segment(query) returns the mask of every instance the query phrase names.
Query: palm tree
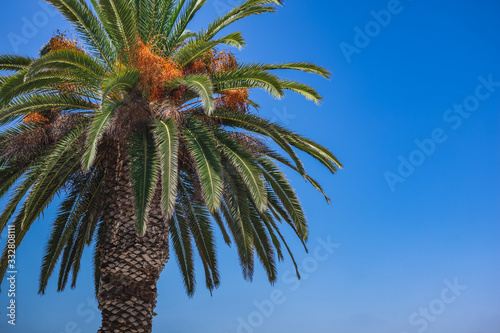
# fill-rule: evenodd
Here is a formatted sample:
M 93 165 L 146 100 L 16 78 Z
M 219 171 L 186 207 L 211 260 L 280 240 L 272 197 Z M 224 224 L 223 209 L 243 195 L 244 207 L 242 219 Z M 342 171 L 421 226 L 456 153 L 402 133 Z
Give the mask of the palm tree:
M 102 316 L 101 332 L 151 332 L 157 293 L 156 283 L 169 257 L 169 245 L 171 241 L 189 296 L 195 291 L 194 254 L 196 249 L 204 266 L 206 287 L 211 290 L 220 284 L 213 229 L 218 228 L 227 244 L 235 243 L 244 279 L 252 280 L 255 256 L 261 261 L 270 282 L 276 281 L 276 258 L 282 261 L 284 249 L 293 257 L 279 227 L 286 223 L 303 243 L 307 240 L 308 227 L 300 202 L 279 166 L 283 165 L 298 173 L 324 194 L 319 184 L 307 174 L 295 150 L 309 154 L 334 173 L 341 165 L 327 148 L 251 112 L 259 106 L 249 98 L 249 90 L 259 87 L 278 99 L 287 91 L 296 92 L 317 103 L 322 99 L 313 88 L 301 83 L 280 78 L 272 73 L 276 70 L 297 70 L 329 77 L 329 71 L 310 63 L 263 64 L 259 63 L 239 63 L 231 52 L 218 49 L 227 46 L 242 47 L 246 44 L 240 32 L 221 35 L 221 31 L 232 23 L 251 15 L 274 12 L 281 0 L 247 0 L 196 33 L 186 28 L 207 0 L 90 0 L 47 0 L 73 25 L 79 39 L 71 39 L 61 32 L 53 37 L 36 58 L 8 55 L 0 55 L 0 69 L 8 74 L 0 78 L 0 195 L 10 194 L 10 198 L 0 217 L 0 231 L 11 221 L 15 226 L 15 247 L 19 245 L 35 220 L 55 201 L 59 202 L 59 210 L 52 227 L 41 269 L 39 292 L 43 294 L 55 267 L 60 263 L 58 290 L 63 291 L 71 277 L 71 287 L 75 287 L 83 251 L 87 246 L 94 247 L 95 290 Z M 5 274 L 8 264 L 7 246 L 0 261 L 0 277 Z

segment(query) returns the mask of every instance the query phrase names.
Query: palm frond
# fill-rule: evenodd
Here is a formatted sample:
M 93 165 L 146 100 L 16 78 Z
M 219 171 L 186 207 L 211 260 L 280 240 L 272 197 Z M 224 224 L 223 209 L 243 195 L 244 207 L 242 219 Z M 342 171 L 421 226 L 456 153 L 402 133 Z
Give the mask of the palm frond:
M 210 115 L 215 108 L 215 102 L 212 82 L 210 80 L 208 76 L 199 74 L 201 75 L 192 75 L 177 79 L 169 83 L 169 86 L 174 87 L 182 85 L 186 85 L 188 88 L 194 92 L 201 98 L 205 112 Z
M 98 144 L 109 125 L 113 116 L 115 111 L 121 106 L 122 102 L 120 101 L 113 101 L 111 102 L 106 102 L 102 105 L 100 110 L 96 113 L 91 124 L 87 138 L 87 142 L 85 151 L 83 155 L 82 163 L 85 170 L 87 170 L 91 167 L 94 162 L 97 152 Z
M 302 207 L 293 189 L 279 168 L 269 159 L 262 157 L 259 160 L 264 177 L 277 195 L 290 216 L 299 235 L 303 239 L 307 239 L 308 235 L 308 228 Z
M 194 40 L 179 49 L 176 53 L 174 59 L 183 67 L 200 57 L 210 50 L 219 45 L 222 44 L 233 46 L 240 48 L 246 45 L 244 41 L 243 37 L 240 32 L 235 32 L 217 40 L 209 41 L 202 41 Z
M 148 215 L 150 204 L 156 189 L 159 170 L 159 165 L 153 136 L 148 129 L 140 129 L 134 135 L 131 140 L 128 152 L 130 161 L 130 175 L 134 197 L 137 230 L 139 235 L 144 235 L 146 231 Z
M 101 101 L 110 101 L 114 100 L 115 93 L 124 92 L 130 91 L 133 87 L 135 87 L 140 76 L 140 72 L 136 69 L 132 69 L 106 78 L 103 83 L 102 90 Z
M 291 145 L 305 152 L 319 161 L 329 169 L 333 174 L 339 169 L 343 168 L 343 166 L 340 162 L 330 150 L 323 146 L 309 139 L 299 135 L 282 127 L 278 125 L 274 124 L 273 126 L 275 130 L 279 132 L 289 141 Z
M 113 68 L 117 56 L 108 35 L 99 20 L 88 6 L 85 1 L 75 0 L 45 0 L 57 8 L 73 26 L 87 44 L 92 47 L 95 55 L 104 60 L 107 64 L 108 68 Z M 97 12 L 99 12 L 100 7 L 94 6 Z
M 163 18 L 160 25 L 160 35 L 169 36 L 171 33 L 176 21 L 177 21 L 182 10 L 187 0 L 179 0 L 175 1 L 173 0 L 167 3 L 167 8 L 163 14 Z
M 168 119 L 164 121 L 155 121 L 154 126 L 154 131 L 158 153 L 160 158 L 161 172 L 162 196 L 161 200 L 163 212 L 168 220 L 171 217 L 174 211 L 177 193 L 178 169 L 178 148 L 179 142 L 177 132 L 177 125 L 173 119 Z
M 2 213 L 0 216 L 0 233 L 4 229 L 19 205 L 25 197 L 28 192 L 34 185 L 37 179 L 38 172 L 38 168 L 32 168 L 18 186 L 14 189 L 9 201 L 3 209 Z
M 86 127 L 82 126 L 72 132 L 54 148 L 50 155 L 48 155 L 42 166 L 36 183 L 26 199 L 26 207 L 22 227 L 30 226 L 49 204 L 57 193 L 61 190 L 61 188 L 80 167 L 81 151 L 81 147 Z
M 162 33 L 162 29 L 165 17 L 171 14 L 175 2 L 172 0 L 148 0 L 146 1 L 140 0 L 135 2 L 134 9 L 136 12 L 138 31 L 144 43 L 147 44 L 154 38 Z
M 230 246 L 231 244 L 231 239 L 228 233 L 224 224 L 225 223 L 222 216 L 221 216 L 220 212 L 211 212 L 212 216 L 216 222 L 219 228 L 220 229 L 225 243 Z
M 214 133 L 220 149 L 229 161 L 241 176 L 251 195 L 256 204 L 258 210 L 263 213 L 267 208 L 267 195 L 264 182 L 258 166 L 254 162 L 254 156 L 246 150 L 227 134 L 221 131 L 218 131 Z
M 276 152 L 269 149 L 267 149 L 267 150 L 263 152 L 266 156 L 268 156 L 285 165 L 295 171 L 298 172 L 297 168 L 287 159 L 282 156 Z M 317 190 L 324 196 L 327 202 L 327 203 L 331 203 L 331 199 L 327 196 L 320 184 L 315 179 L 308 175 L 304 176 L 308 182 L 309 181 L 313 186 Z
M 332 73 L 328 70 L 324 68 L 312 63 L 302 62 L 295 63 L 271 64 L 257 64 L 258 67 L 264 70 L 296 70 L 304 72 L 309 73 L 317 74 L 327 79 L 331 77 Z
M 60 205 L 58 216 L 55 221 L 52 228 L 50 237 L 45 250 L 40 276 L 39 293 L 43 294 L 46 289 L 48 281 L 63 250 L 74 234 L 80 221 L 94 212 L 100 207 L 99 202 L 99 192 L 103 179 L 103 173 L 98 170 L 94 169 L 85 176 Z M 62 262 L 62 266 L 68 266 L 66 262 Z
M 214 92 L 218 93 L 229 90 L 240 89 L 251 89 L 256 88 L 263 89 L 275 98 L 280 98 L 284 96 L 284 93 L 279 78 L 266 71 L 250 68 L 240 67 L 238 68 L 221 73 L 213 74 L 211 77 L 214 87 Z
M 308 100 L 310 100 L 317 104 L 319 104 L 323 99 L 323 98 L 315 89 L 308 85 L 299 82 L 287 80 L 280 80 L 280 84 L 283 89 L 292 91 L 299 94 L 303 96 Z
M 180 181 L 179 186 L 179 197 L 187 222 L 205 269 L 206 285 L 209 290 L 213 290 L 214 288 L 218 287 L 220 282 L 216 258 L 215 243 L 213 232 L 209 218 L 209 214 L 204 204 L 194 199 L 194 188 L 188 183 L 190 179 L 184 179 L 187 181 Z
M 267 13 L 274 13 L 276 10 L 276 6 L 280 6 L 283 5 L 283 1 L 279 0 L 247 0 L 240 5 L 235 7 L 223 16 L 218 18 L 208 26 L 208 29 L 199 33 L 198 40 L 208 41 L 214 37 L 223 29 L 231 24 L 248 16 Z
M 11 121 L 17 117 L 26 115 L 37 112 L 41 112 L 56 108 L 63 110 L 93 110 L 97 107 L 92 103 L 74 96 L 57 95 L 53 94 L 45 94 L 34 94 L 26 96 L 21 96 L 7 106 L 0 110 L 0 124 L 4 124 Z
M 252 229 L 253 237 L 253 241 L 257 255 L 266 271 L 268 279 L 271 283 L 275 282 L 277 278 L 277 272 L 275 258 L 275 254 L 268 235 L 264 226 L 261 218 L 255 206 L 251 205 L 250 208 L 250 217 Z
M 275 124 L 272 123 L 260 117 L 247 113 L 243 113 L 226 109 L 218 109 L 212 116 L 213 118 L 223 120 L 227 126 L 232 126 L 267 136 L 270 138 L 284 150 L 296 164 L 297 169 L 302 176 L 306 175 L 302 161 L 298 157 L 284 136 L 277 131 Z
M 26 79 L 24 75 L 13 75 L 0 89 L 0 105 L 6 105 L 16 98 L 27 94 L 41 92 L 39 93 L 55 92 L 69 85 L 75 90 L 78 88 L 82 90 L 87 90 L 88 95 L 96 95 L 98 91 L 97 88 L 92 81 L 87 80 L 87 77 L 73 74 L 73 73 L 58 74 L 44 73 L 30 79 Z
M 194 160 L 197 172 L 201 182 L 203 195 L 209 210 L 212 212 L 219 210 L 222 193 L 222 188 L 221 169 L 220 162 L 216 153 L 216 148 L 213 139 L 207 129 L 198 122 L 193 121 L 183 130 L 183 135 L 188 145 L 188 149 Z
M 164 45 L 168 56 L 174 48 L 182 41 L 182 37 L 188 25 L 194 17 L 196 13 L 200 10 L 207 0 L 189 0 L 183 11 L 177 18 L 175 23 L 172 27 L 170 31 L 164 31 L 164 35 L 167 37 Z M 179 5 L 184 3 L 186 1 L 180 1 Z
M 111 41 L 115 44 L 115 48 L 120 55 L 128 55 L 136 45 L 137 41 L 137 28 L 135 18 L 129 1 L 123 0 L 99 0 L 100 8 L 103 19 L 103 24 L 111 38 Z
M 249 205 L 246 199 L 245 187 L 242 183 L 238 182 L 238 179 L 226 173 L 224 179 L 224 200 L 221 209 L 237 248 L 241 268 L 242 268 L 243 277 L 247 280 L 252 281 L 254 270 L 253 241 L 249 215 Z
M 196 284 L 193 259 L 193 252 L 191 240 L 191 233 L 183 211 L 181 203 L 176 206 L 176 211 L 173 217 L 170 221 L 169 226 L 170 237 L 172 241 L 173 248 L 175 252 L 177 261 L 182 275 L 184 284 L 188 295 L 193 296 Z
M 27 79 L 33 77 L 40 73 L 44 74 L 48 71 L 52 71 L 56 73 L 62 74 L 73 73 L 71 74 L 81 76 L 92 82 L 99 84 L 106 72 L 106 70 L 102 63 L 94 58 L 82 52 L 74 50 L 57 50 L 46 55 L 34 61 L 29 68 L 26 74 Z
M 8 165 L 0 167 L 0 199 L 7 193 L 17 180 L 19 180 L 26 172 L 29 166 L 30 165 L 26 165 L 20 168 L 14 165 Z
M 21 71 L 32 63 L 34 59 L 17 55 L 5 54 L 1 54 L 0 57 L 0 70 L 11 71 Z

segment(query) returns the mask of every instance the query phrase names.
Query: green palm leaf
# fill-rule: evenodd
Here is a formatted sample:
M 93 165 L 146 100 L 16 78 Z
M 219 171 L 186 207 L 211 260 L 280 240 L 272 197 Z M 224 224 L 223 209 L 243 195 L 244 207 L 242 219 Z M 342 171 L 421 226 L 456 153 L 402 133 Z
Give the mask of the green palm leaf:
M 195 279 L 193 257 L 193 253 L 191 241 L 191 235 L 181 204 L 177 205 L 174 217 L 170 220 L 169 229 L 170 235 L 178 264 L 181 271 L 185 287 L 189 296 L 193 295 L 196 283 Z
M 22 227 L 29 226 L 37 218 L 50 202 L 63 184 L 69 181 L 69 176 L 79 169 L 80 165 L 80 146 L 83 142 L 83 137 L 85 129 L 83 126 L 74 131 L 55 147 L 54 151 L 47 157 L 42 166 L 36 183 L 26 200 L 26 210 L 22 223 Z
M 193 121 L 183 130 L 183 135 L 188 145 L 189 151 L 195 162 L 196 168 L 202 185 L 203 195 L 209 210 L 213 212 L 218 210 L 220 205 L 222 193 L 222 184 L 220 163 L 217 155 L 215 145 L 211 136 L 207 129 L 203 127 L 200 123 Z
M 311 73 L 320 75 L 327 79 L 331 77 L 332 73 L 328 70 L 324 68 L 314 64 L 305 62 L 297 62 L 299 63 L 294 63 L 272 64 L 268 64 L 258 65 L 261 69 L 266 70 L 296 70 L 308 73 Z
M 215 107 L 215 99 L 213 93 L 213 87 L 211 82 L 208 76 L 204 75 L 191 75 L 172 81 L 169 85 L 170 87 L 174 87 L 182 85 L 186 85 L 188 88 L 194 92 L 201 98 L 205 112 L 210 115 L 214 111 Z
M 182 42 L 182 37 L 186 30 L 187 26 L 201 8 L 206 2 L 208 0 L 188 0 L 187 4 L 184 10 L 180 14 L 176 20 L 175 24 L 171 27 L 169 31 L 164 31 L 164 35 L 168 37 L 167 38 L 165 44 L 165 49 L 168 51 L 167 56 L 178 45 Z M 179 1 L 177 9 L 183 8 L 184 1 Z
M 218 45 L 223 44 L 233 46 L 240 48 L 246 45 L 244 41 L 243 37 L 240 32 L 235 32 L 220 39 L 212 41 L 202 41 L 194 40 L 189 43 L 185 46 L 179 49 L 174 58 L 181 66 L 185 66 L 193 61 L 197 59 Z
M 179 186 L 180 190 L 179 198 L 190 230 L 193 237 L 203 263 L 205 270 L 206 284 L 208 289 L 212 290 L 219 285 L 220 282 L 215 253 L 215 242 L 211 225 L 209 219 L 209 215 L 205 205 L 194 199 L 194 189 L 185 182 L 181 181 Z
M 240 67 L 236 69 L 225 72 L 212 75 L 211 78 L 214 86 L 214 90 L 216 93 L 236 89 L 249 89 L 256 88 L 263 89 L 275 98 L 280 98 L 284 96 L 283 90 L 279 78 L 266 71 L 257 69 Z
M 178 148 L 179 142 L 177 132 L 177 125 L 173 119 L 168 119 L 164 121 L 156 121 L 155 124 L 154 131 L 158 152 L 160 158 L 162 189 L 162 199 L 161 199 L 163 211 L 168 220 L 174 212 L 177 190 L 178 168 Z
M 104 20 L 103 23 L 107 31 L 115 45 L 115 47 L 119 54 L 126 55 L 135 47 L 137 40 L 137 28 L 135 18 L 131 9 L 130 2 L 123 0 L 99 0 L 100 8 Z
M 262 157 L 259 160 L 263 174 L 265 178 L 279 198 L 292 219 L 300 237 L 307 240 L 308 232 L 308 226 L 300 203 L 293 189 L 278 167 L 269 159 Z
M 106 70 L 102 63 L 98 61 L 94 58 L 80 51 L 72 50 L 57 50 L 46 55 L 34 61 L 31 65 L 26 75 L 29 78 L 33 77 L 40 73 L 45 73 L 48 71 L 54 71 L 61 74 L 70 72 L 74 75 L 78 75 L 97 84 L 101 82 L 102 78 L 105 74 Z
M 102 185 L 103 173 L 96 170 L 92 170 L 67 197 L 66 200 L 61 203 L 57 219 L 55 220 L 49 240 L 47 244 L 42 264 L 42 268 L 40 276 L 39 293 L 45 293 L 46 288 L 48 281 L 63 250 L 70 240 L 75 232 L 80 221 L 91 212 L 99 207 L 98 201 L 100 185 Z M 68 266 L 66 262 L 62 262 L 63 267 Z
M 55 108 L 67 110 L 94 110 L 96 105 L 86 100 L 77 97 L 51 94 L 32 94 L 27 96 L 22 96 L 18 98 L 4 108 L 0 110 L 0 124 L 4 124 L 22 115 L 25 115 L 37 112 L 41 112 Z
M 104 133 L 110 124 L 113 116 L 117 109 L 122 105 L 122 101 L 114 101 L 102 104 L 101 110 L 96 113 L 93 120 L 88 133 L 86 149 L 83 155 L 82 163 L 85 170 L 88 170 L 93 164 L 97 154 L 98 144 L 102 137 Z
M 282 88 L 283 89 L 292 91 L 299 94 L 303 96 L 307 99 L 312 101 L 317 104 L 319 104 L 323 99 L 323 97 L 313 88 L 312 87 L 302 83 L 288 80 L 280 80 L 280 84 Z
M 21 71 L 32 63 L 34 59 L 30 58 L 31 57 L 26 57 L 15 55 L 6 54 L 2 54 L 1 56 L 0 54 L 0 70 L 11 71 Z
M 224 201 L 221 206 L 221 210 L 227 223 L 229 229 L 233 236 L 237 248 L 240 264 L 242 268 L 243 277 L 247 280 L 251 281 L 254 273 L 253 241 L 250 217 L 249 218 L 250 210 L 249 205 L 244 188 L 243 183 L 237 178 L 226 173 L 224 179 Z
M 252 229 L 253 238 L 253 242 L 255 246 L 255 250 L 261 262 L 267 273 L 268 279 L 271 283 L 275 282 L 277 278 L 277 273 L 275 259 L 275 254 L 269 237 L 263 224 L 261 217 L 257 211 L 254 206 L 250 206 L 250 217 Z
M 240 5 L 235 7 L 223 16 L 217 19 L 209 25 L 207 30 L 199 33 L 199 40 L 207 41 L 211 39 L 220 31 L 231 24 L 248 16 L 267 13 L 274 13 L 276 9 L 276 5 L 283 5 L 283 1 L 279 0 L 247 0 Z
M 156 188 L 159 171 L 159 165 L 153 136 L 148 129 L 138 130 L 132 138 L 128 152 L 130 156 L 130 175 L 134 197 L 136 218 L 136 224 L 139 235 L 144 235 L 146 231 L 148 214 L 151 202 Z
M 297 169 L 301 175 L 305 176 L 305 170 L 303 164 L 294 151 L 289 143 L 284 136 L 277 131 L 277 127 L 272 123 L 264 119 L 254 115 L 246 113 L 242 113 L 226 109 L 221 109 L 216 111 L 212 117 L 218 119 L 224 120 L 227 126 L 232 126 L 267 136 L 275 141 L 293 160 L 296 164 Z
M 241 176 L 244 182 L 257 206 L 259 211 L 262 212 L 267 209 L 267 195 L 264 182 L 258 166 L 254 162 L 254 156 L 247 151 L 240 145 L 239 145 L 225 133 L 221 131 L 217 131 L 215 134 L 216 139 L 219 146 L 225 156 Z
M 65 16 L 68 21 L 72 23 L 76 30 L 89 46 L 93 49 L 95 53 L 107 63 L 108 68 L 112 68 L 116 59 L 116 55 L 107 33 L 101 23 L 84 1 L 74 0 L 45 0 L 54 6 Z M 97 13 L 100 8 L 95 6 Z
M 31 189 L 36 182 L 38 173 L 38 168 L 32 168 L 28 173 L 21 183 L 16 187 L 11 195 L 10 200 L 4 208 L 0 217 L 0 231 L 4 231 L 3 230 L 16 210 L 16 209 L 30 189 Z

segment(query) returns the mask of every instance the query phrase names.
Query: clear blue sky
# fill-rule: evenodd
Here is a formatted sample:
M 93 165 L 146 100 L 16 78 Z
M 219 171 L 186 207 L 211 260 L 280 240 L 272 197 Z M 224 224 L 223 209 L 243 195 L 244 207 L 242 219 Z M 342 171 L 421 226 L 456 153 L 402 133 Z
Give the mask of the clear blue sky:
M 159 282 L 158 315 L 154 321 L 154 332 L 255 333 L 331 333 L 414 333 L 500 333 L 500 153 L 500 34 L 500 3 L 496 0 L 436 1 L 411 0 L 391 1 L 291 1 L 276 14 L 250 18 L 232 28 L 244 32 L 248 45 L 238 56 L 248 61 L 311 61 L 329 68 L 334 74 L 331 82 L 305 74 L 289 73 L 290 77 L 312 83 L 326 98 L 320 108 L 292 94 L 280 102 L 255 92 L 263 114 L 330 147 L 345 165 L 345 170 L 333 177 L 313 161 L 306 158 L 309 171 L 321 180 L 333 199 L 333 205 L 327 205 L 322 197 L 295 175 L 290 177 L 299 192 L 311 226 L 310 254 L 305 254 L 298 243 L 291 242 L 307 278 L 299 283 L 290 276 L 291 260 L 280 264 L 280 278 L 274 287 L 269 285 L 262 270 L 258 269 L 253 283 L 247 283 L 241 277 L 236 251 L 219 244 L 222 285 L 212 296 L 202 286 L 202 269 L 198 268 L 200 285 L 192 300 L 185 295 L 175 259 L 168 264 Z M 6 324 L 5 309 L 8 299 L 4 291 L 0 297 L 0 332 L 95 332 L 101 323 L 94 303 L 90 258 L 87 252 L 77 289 L 58 294 L 53 280 L 46 296 L 36 295 L 39 269 L 52 212 L 48 212 L 32 229 L 18 253 L 18 325 L 14 328 Z M 3 2 L 0 14 L 0 53 L 13 53 L 12 33 L 22 37 L 24 22 L 38 22 L 37 32 L 25 30 L 22 42 L 17 41 L 20 54 L 33 55 L 56 30 L 69 28 L 57 15 L 46 21 L 37 0 Z M 210 0 L 194 23 L 194 28 L 206 23 L 237 0 Z M 390 22 L 387 15 L 376 15 L 381 23 L 375 24 L 373 14 L 382 10 L 392 10 Z M 335 244 L 327 252 L 317 239 L 329 240 Z

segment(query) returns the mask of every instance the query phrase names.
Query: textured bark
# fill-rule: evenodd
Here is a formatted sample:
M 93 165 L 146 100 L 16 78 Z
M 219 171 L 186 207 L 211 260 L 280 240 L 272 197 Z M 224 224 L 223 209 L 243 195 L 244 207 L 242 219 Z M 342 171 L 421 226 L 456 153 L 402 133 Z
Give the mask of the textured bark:
M 115 170 L 107 170 L 105 196 L 105 210 L 103 214 L 103 227 L 99 249 L 101 274 L 100 289 L 98 296 L 99 308 L 102 313 L 102 320 L 101 333 L 117 332 L 151 332 L 157 293 L 157 282 L 165 264 L 168 260 L 168 222 L 164 219 L 160 206 L 159 192 L 155 195 L 149 214 L 146 233 L 142 238 L 136 233 L 133 196 L 127 167 L 122 164 L 117 166 Z

